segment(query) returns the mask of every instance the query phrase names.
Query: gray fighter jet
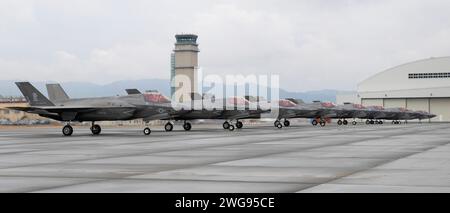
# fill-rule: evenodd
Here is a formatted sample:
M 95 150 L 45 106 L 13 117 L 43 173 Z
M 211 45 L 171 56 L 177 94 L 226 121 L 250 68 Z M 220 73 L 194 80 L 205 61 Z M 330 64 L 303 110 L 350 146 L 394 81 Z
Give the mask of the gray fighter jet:
M 391 120 L 393 125 L 394 124 L 400 124 L 403 122 L 401 122 L 403 119 L 406 124 L 409 120 L 417 120 L 421 121 L 423 119 L 430 119 L 437 116 L 426 112 L 414 111 L 409 110 L 404 108 L 387 108 L 389 109 L 385 109 L 391 116 L 383 119 L 387 120 Z
M 344 103 L 344 105 L 341 105 L 334 107 L 335 114 L 330 116 L 329 117 L 329 118 L 338 119 L 337 124 L 340 125 L 348 125 L 348 123 L 347 119 L 353 119 L 352 123 L 353 125 L 357 125 L 357 123 L 356 119 L 359 118 L 364 117 L 367 115 L 367 111 L 362 105 L 350 103 Z
M 243 128 L 243 124 L 241 120 L 248 119 L 255 119 L 260 118 L 262 113 L 268 112 L 270 110 L 263 110 L 258 106 L 251 103 L 244 98 L 236 97 L 217 99 L 210 97 L 202 97 L 192 102 L 180 104 L 176 103 L 179 110 L 173 112 L 169 117 L 162 119 L 163 120 L 169 120 L 165 125 L 165 131 L 173 131 L 173 120 L 178 121 L 184 121 L 183 128 L 187 131 L 191 130 L 192 126 L 189 121 L 194 120 L 204 120 L 208 119 L 217 120 L 226 120 L 223 124 L 223 128 L 232 131 L 236 128 L 240 129 Z M 140 94 L 140 91 L 136 89 L 127 89 L 127 94 Z M 155 96 L 164 96 L 157 92 L 153 92 Z
M 22 111 L 35 114 L 59 121 L 67 122 L 62 131 L 65 136 L 69 136 L 73 134 L 73 129 L 70 122 L 92 122 L 91 131 L 95 136 L 101 133 L 101 127 L 94 122 L 99 121 L 109 121 L 141 119 L 147 122 L 151 120 L 163 119 L 169 117 L 175 112 L 170 103 L 162 101 L 156 102 L 150 98 L 142 94 L 137 94 L 122 96 L 92 98 L 70 99 L 64 91 L 59 85 L 46 85 L 49 92 L 50 101 L 31 84 L 28 82 L 17 82 L 16 84 L 30 105 L 29 107 L 9 107 L 10 109 Z M 144 135 L 148 135 L 152 132 L 149 127 L 144 128 Z
M 274 123 L 274 126 L 280 129 L 284 126 L 289 128 L 290 124 L 289 119 L 298 118 L 306 118 L 313 119 L 311 124 L 315 126 L 319 124 L 323 127 L 326 125 L 326 118 L 331 114 L 336 112 L 333 109 L 333 105 L 329 103 L 323 103 L 319 101 L 316 101 L 312 103 L 304 103 L 302 100 L 289 98 L 290 99 L 282 99 L 278 100 L 278 116 Z

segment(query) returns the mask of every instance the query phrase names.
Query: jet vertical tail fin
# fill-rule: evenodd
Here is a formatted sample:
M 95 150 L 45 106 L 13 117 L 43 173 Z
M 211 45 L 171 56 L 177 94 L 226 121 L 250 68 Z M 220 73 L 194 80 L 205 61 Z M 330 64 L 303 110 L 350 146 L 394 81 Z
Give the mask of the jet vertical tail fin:
M 55 102 L 61 101 L 65 101 L 70 99 L 66 92 L 63 89 L 60 84 L 46 84 L 48 94 L 50 101 L 57 101 Z
M 20 90 L 31 106 L 56 106 L 49 100 L 30 83 L 28 82 L 16 82 L 16 84 Z
M 296 104 L 304 104 L 305 102 L 301 99 L 291 98 L 287 98 L 287 100 L 291 101 Z

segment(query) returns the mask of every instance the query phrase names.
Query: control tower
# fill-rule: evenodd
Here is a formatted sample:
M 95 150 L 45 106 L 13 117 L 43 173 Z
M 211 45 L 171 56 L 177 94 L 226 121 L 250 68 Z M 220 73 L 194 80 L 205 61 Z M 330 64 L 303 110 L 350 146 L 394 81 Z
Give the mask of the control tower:
M 198 56 L 199 50 L 198 46 L 197 41 L 198 36 L 193 34 L 179 34 L 175 36 L 176 40 L 175 47 L 171 56 L 171 91 L 172 95 L 177 95 L 173 99 L 179 102 L 183 102 L 191 100 L 191 94 L 197 93 L 197 84 L 198 78 L 197 74 L 198 62 Z M 186 77 L 190 80 L 190 86 L 186 85 L 185 81 Z M 179 91 L 176 94 L 175 91 Z

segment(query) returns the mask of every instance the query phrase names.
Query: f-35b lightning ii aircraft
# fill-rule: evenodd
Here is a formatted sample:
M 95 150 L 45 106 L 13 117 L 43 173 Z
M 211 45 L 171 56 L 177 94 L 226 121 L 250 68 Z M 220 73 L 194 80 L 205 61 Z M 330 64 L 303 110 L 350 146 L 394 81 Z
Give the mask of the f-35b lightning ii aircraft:
M 70 122 L 92 122 L 91 131 L 95 136 L 101 133 L 101 127 L 94 122 L 99 121 L 131 120 L 141 118 L 146 121 L 168 118 L 175 112 L 171 106 L 170 102 L 154 102 L 143 94 L 135 94 L 123 96 L 92 98 L 70 99 L 59 85 L 48 85 L 50 100 L 48 99 L 31 84 L 28 82 L 17 82 L 16 84 L 30 105 L 29 107 L 9 107 L 10 109 L 22 111 L 29 113 L 38 114 L 43 117 L 65 122 L 67 124 L 63 127 L 62 131 L 65 136 L 69 136 L 73 134 L 73 129 Z M 144 135 L 148 135 L 152 132 L 149 127 L 144 128 Z
M 240 129 L 243 128 L 243 124 L 241 120 L 248 119 L 255 119 L 260 118 L 262 113 L 268 112 L 271 110 L 264 110 L 259 106 L 256 105 L 241 97 L 219 98 L 215 99 L 202 97 L 201 99 L 194 100 L 194 102 L 189 102 L 178 105 L 178 108 L 185 106 L 188 106 L 184 109 L 180 109 L 176 111 L 169 117 L 160 120 L 169 120 L 165 126 L 165 130 L 169 132 L 173 130 L 173 124 L 171 120 L 179 121 L 184 121 L 183 127 L 186 131 L 190 130 L 192 126 L 189 120 L 203 120 L 208 119 L 221 120 L 225 120 L 223 124 L 223 128 L 232 131 L 236 128 Z M 141 94 L 139 90 L 135 89 L 128 89 L 125 91 L 129 94 Z M 152 94 L 156 97 L 164 97 L 162 94 L 155 92 Z

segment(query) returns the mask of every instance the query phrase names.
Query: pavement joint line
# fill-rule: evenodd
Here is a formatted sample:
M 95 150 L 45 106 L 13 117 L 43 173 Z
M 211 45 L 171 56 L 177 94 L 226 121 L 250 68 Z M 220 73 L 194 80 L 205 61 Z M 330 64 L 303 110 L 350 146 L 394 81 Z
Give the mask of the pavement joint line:
M 201 167 L 209 165 L 213 165 L 222 162 L 227 162 L 225 161 L 218 161 L 220 162 L 212 163 L 208 163 L 201 165 L 183 166 L 178 168 L 162 169 L 164 170 L 153 171 L 146 174 L 152 174 L 166 171 L 170 171 L 182 169 L 187 169 Z M 320 185 L 325 184 L 323 183 L 317 184 L 311 183 L 307 183 L 308 186 L 304 186 L 300 188 L 298 188 L 289 192 L 296 192 L 301 191 Z M 341 176 L 337 178 L 333 178 L 325 183 L 328 183 L 342 178 L 359 172 L 368 170 L 378 166 L 372 166 L 374 167 L 369 167 L 364 170 L 356 170 L 355 172 L 351 172 L 351 173 L 344 176 Z M 87 183 L 76 184 L 74 185 L 88 184 L 105 181 L 106 180 L 97 180 L 99 181 L 85 182 Z M 122 179 L 133 179 L 132 177 L 137 175 L 128 175 L 130 176 L 126 176 Z M 263 154 L 258 157 L 266 156 L 275 155 L 273 154 Z M 244 158 L 242 159 L 234 159 L 233 161 L 243 160 L 243 159 L 247 159 L 249 158 Z M 50 188 L 51 189 L 63 188 L 63 186 L 60 187 Z M 400 159 L 405 157 L 400 157 L 402 158 L 393 159 L 393 161 Z M 188 181 L 186 180 L 173 180 L 176 181 Z M 399 134 L 395 134 L 391 136 L 388 137 L 390 137 L 395 136 Z M 348 142 L 350 143 L 344 143 L 346 144 L 350 144 L 355 142 Z M 281 152 L 278 154 L 284 153 L 286 152 Z M 205 181 L 203 180 L 197 180 L 200 181 Z M 228 182 L 226 181 L 221 181 L 224 182 Z M 429 130 L 427 131 L 431 131 L 433 130 Z M 382 165 L 383 163 L 379 164 Z M 361 140 L 364 141 L 366 140 Z M 357 141 L 360 142 L 362 141 Z M 256 157 L 251 157 L 254 158 Z
M 312 186 L 308 188 L 306 188 L 300 191 L 306 190 L 314 187 L 326 184 L 335 184 L 331 182 L 333 182 L 346 177 L 359 173 L 363 171 L 367 171 L 381 166 L 386 164 L 394 162 L 405 158 L 411 156 L 418 154 L 419 153 L 411 153 L 413 154 L 408 154 L 403 156 L 399 158 L 394 159 L 390 161 L 381 162 L 380 164 L 375 165 L 372 167 L 365 170 L 361 170 L 342 176 L 339 177 L 334 179 L 327 182 L 322 183 L 315 186 Z M 445 143 L 447 144 L 443 144 L 438 146 L 425 149 L 422 151 L 420 152 L 422 153 L 438 147 L 443 146 L 450 144 L 450 142 Z
M 187 149 L 181 149 L 169 150 L 153 152 L 144 152 L 140 154 L 149 153 L 147 154 L 161 153 L 175 151 L 182 151 L 201 148 L 219 147 L 223 147 L 239 145 L 253 144 L 262 142 L 262 140 L 233 144 L 227 144 L 225 145 L 221 144 L 212 146 L 200 147 L 194 147 Z M 357 140 L 350 142 L 341 143 L 341 142 L 330 145 L 321 145 L 321 147 L 328 147 L 337 146 L 370 140 L 373 140 L 377 138 L 358 138 L 363 140 Z M 90 160 L 91 159 L 85 159 L 81 160 L 77 159 L 58 163 L 59 164 L 68 164 Z M 211 165 L 211 163 L 205 163 L 198 165 L 194 165 L 187 167 L 183 165 L 182 169 L 199 167 L 207 165 Z M 153 171 L 146 174 L 150 174 L 158 172 L 176 170 L 181 168 L 169 168 L 158 171 Z M 433 131 L 437 129 L 447 129 L 444 127 L 439 128 L 428 128 L 421 131 L 429 132 Z M 47 163 L 43 164 L 37 164 L 18 166 L 23 167 L 41 165 L 54 165 L 54 163 Z M 314 137 L 328 136 L 330 134 L 321 134 L 301 138 L 299 139 Z M 312 147 L 310 148 L 301 148 L 295 149 L 300 151 L 319 148 L 320 147 Z M 338 128 L 337 135 L 343 135 L 351 131 L 340 131 Z M 387 137 L 391 137 L 399 135 L 405 135 L 405 132 L 401 132 L 401 134 L 391 134 Z M 378 131 L 381 129 L 377 128 L 375 129 L 369 129 L 363 130 L 368 132 L 373 131 Z M 442 146 L 446 146 L 445 145 L 433 146 L 428 149 L 433 149 Z M 110 156 L 105 158 L 111 158 L 122 157 L 119 155 L 117 156 Z M 274 154 L 262 154 L 259 156 L 269 156 Z M 137 176 L 135 175 L 127 175 L 123 176 L 127 179 L 127 177 Z M 95 178 L 99 181 L 103 181 L 106 179 L 100 178 Z M 72 185 L 88 184 L 89 182 L 74 184 Z M 131 155 L 125 155 L 124 157 L 137 155 L 135 153 Z M 402 127 L 402 129 L 410 129 L 409 125 L 408 127 Z M 410 132 L 417 133 L 417 130 L 411 130 Z M 268 140 L 271 141 L 275 140 L 277 138 L 272 138 Z M 287 140 L 298 139 L 300 138 L 296 137 Z M 392 160 L 394 161 L 402 159 L 404 157 Z M 332 130 L 337 130 L 335 128 L 331 129 L 331 127 L 328 132 Z M 384 128 L 382 129 L 387 131 L 391 129 Z M 278 153 L 287 153 L 289 152 L 282 151 Z M 411 155 L 418 154 L 419 152 L 412 153 Z M 198 140 L 198 138 L 194 138 L 190 140 Z M 148 142 L 141 142 L 136 144 L 147 143 Z M 234 159 L 231 161 L 236 161 L 241 159 Z M 76 178 L 74 177 L 63 177 L 66 178 Z M 262 135 L 256 133 L 252 135 Z M 221 160 L 219 162 L 225 162 L 227 161 Z M 55 188 L 65 187 L 64 186 L 60 186 Z M 286 140 L 285 138 L 281 138 L 282 140 Z M 273 132 L 269 132 L 271 133 L 266 134 L 273 134 Z M 362 130 L 357 133 L 363 132 Z M 96 158 L 92 160 L 100 159 Z M 176 136 L 181 136 L 179 135 L 173 135 Z M 90 179 L 95 179 L 93 178 L 87 178 Z M 236 135 L 232 137 L 237 137 Z M 255 158 L 254 156 L 250 158 Z M 212 164 L 217 164 L 216 162 Z M 11 168 L 16 168 L 15 166 Z M 203 181 L 202 179 L 198 181 Z M 51 187 L 52 189 L 56 187 Z M 322 129 L 322 131 L 326 128 Z M 117 145 L 121 144 L 114 144 Z

